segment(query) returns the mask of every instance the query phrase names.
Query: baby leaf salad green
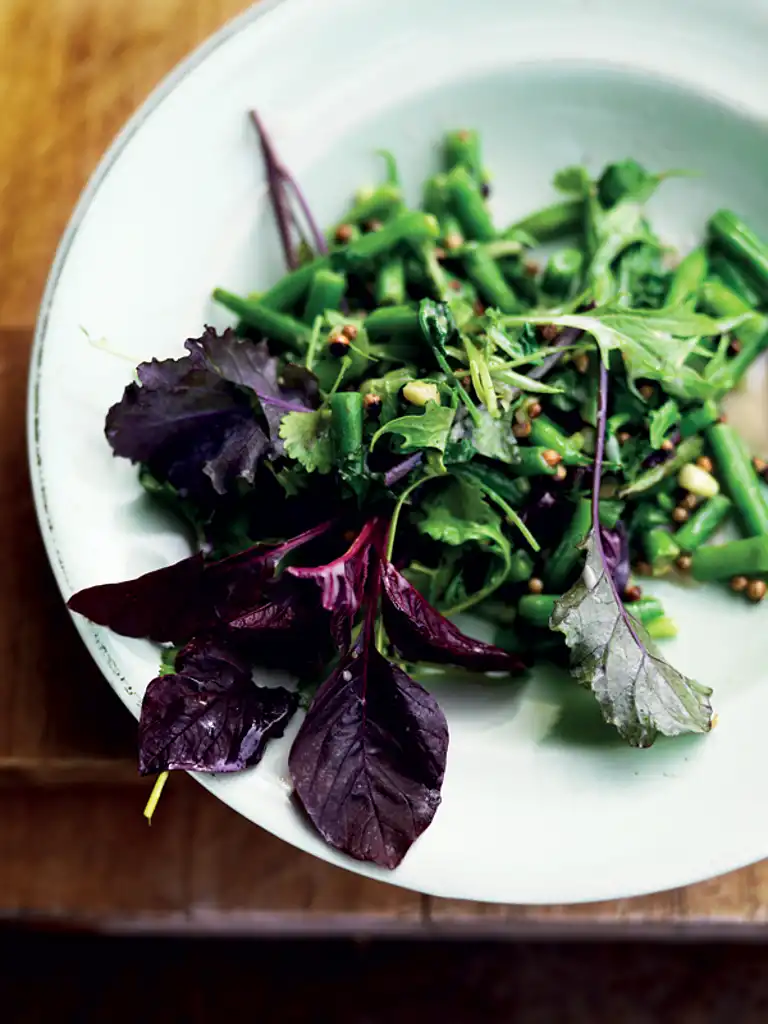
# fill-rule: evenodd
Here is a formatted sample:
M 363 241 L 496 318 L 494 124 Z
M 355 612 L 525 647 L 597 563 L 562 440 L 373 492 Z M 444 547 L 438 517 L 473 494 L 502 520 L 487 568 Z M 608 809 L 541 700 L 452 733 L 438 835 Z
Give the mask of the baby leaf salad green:
M 768 345 L 768 248 L 734 213 L 715 214 L 703 245 L 677 264 L 645 216 L 646 199 L 670 177 L 627 159 L 610 165 L 596 179 L 582 167 L 567 168 L 554 179 L 564 198 L 500 231 L 494 221 L 478 135 L 465 129 L 447 134 L 442 168 L 426 181 L 421 209 L 408 204 L 393 155 L 385 153 L 385 181 L 359 192 L 344 218 L 321 232 L 299 187 L 280 161 L 258 117 L 254 116 L 287 272 L 245 298 L 221 287 L 212 294 L 236 319 L 223 333 L 208 327 L 175 359 L 145 362 L 106 417 L 106 437 L 115 454 L 133 461 L 149 497 L 174 510 L 194 549 L 189 558 L 129 581 L 96 585 L 71 596 L 69 608 L 117 632 L 161 644 L 159 675 L 148 684 L 140 714 L 139 769 L 164 781 L 170 769 L 228 773 L 253 767 L 300 707 L 304 711 L 288 760 L 297 800 L 326 842 L 356 858 L 393 868 L 432 820 L 440 803 L 450 730 L 435 696 L 413 677 L 419 664 L 452 665 L 521 685 L 518 677 L 542 658 L 569 666 L 575 680 L 592 691 L 605 719 L 633 746 L 648 747 L 659 734 L 707 733 L 713 724 L 710 690 L 667 664 L 656 643 L 676 630 L 656 597 L 643 596 L 637 578 L 677 571 L 705 580 L 731 580 L 734 591 L 759 601 L 767 589 L 759 568 L 768 562 L 768 507 L 760 474 L 765 470 L 721 416 L 719 403 Z M 494 644 L 463 632 L 448 616 L 469 609 L 497 630 Z M 286 670 L 298 687 L 257 685 L 253 674 L 261 665 Z M 713 546 L 711 537 L 732 512 L 746 540 Z M 546 258 L 531 258 L 544 241 L 555 247 Z

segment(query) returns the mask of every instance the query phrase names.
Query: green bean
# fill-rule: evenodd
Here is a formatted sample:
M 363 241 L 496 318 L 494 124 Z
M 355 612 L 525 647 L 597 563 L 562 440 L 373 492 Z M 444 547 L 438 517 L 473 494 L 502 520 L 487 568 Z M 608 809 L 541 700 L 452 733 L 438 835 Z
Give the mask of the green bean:
M 634 617 L 646 625 L 655 619 L 662 617 L 664 613 L 663 607 L 660 600 L 653 596 L 643 596 L 638 600 L 630 603 L 628 609 Z
M 554 422 L 543 414 L 531 420 L 531 432 L 530 436 L 532 444 L 536 445 L 544 449 L 554 450 L 560 454 L 564 463 L 573 466 L 588 466 L 592 464 L 592 460 L 581 453 L 577 444 L 557 426 Z
M 408 211 L 391 219 L 379 229 L 363 235 L 338 254 L 338 258 L 348 265 L 356 267 L 376 259 L 388 253 L 396 246 L 404 241 L 417 242 L 438 238 L 439 230 L 437 222 L 433 216 L 419 211 Z
M 543 276 L 543 288 L 550 294 L 560 297 L 566 297 L 575 291 L 579 283 L 584 263 L 584 256 L 580 250 L 573 248 L 565 248 L 551 255 L 548 261 Z
M 653 619 L 645 628 L 649 636 L 655 640 L 675 638 L 678 634 L 678 629 L 673 620 L 665 616 Z
M 644 534 L 642 539 L 646 557 L 652 569 L 653 575 L 658 576 L 666 573 L 681 553 L 680 548 L 672 534 L 666 529 L 662 527 L 654 527 Z
M 522 549 L 519 549 L 512 554 L 506 580 L 509 582 L 518 583 L 526 581 L 531 578 L 533 572 L 534 564 L 533 560 L 528 552 Z
M 484 177 L 479 136 L 478 132 L 474 130 L 462 129 L 446 133 L 444 141 L 444 164 L 447 172 L 458 166 L 464 167 L 478 185 L 482 185 Z
M 761 535 L 768 534 L 768 505 L 760 486 L 760 478 L 756 472 L 743 442 L 737 433 L 728 424 L 719 423 L 707 429 L 706 435 L 718 468 L 720 480 L 734 503 L 746 532 L 752 535 Z
M 679 263 L 672 276 L 666 298 L 666 306 L 672 306 L 681 305 L 697 295 L 706 278 L 708 270 L 708 262 L 705 250 L 701 247 L 693 250 Z
M 768 246 L 733 212 L 726 210 L 720 210 L 709 220 L 708 227 L 710 236 L 726 253 L 748 269 L 764 300 L 768 298 Z
M 401 257 L 393 256 L 381 264 L 377 272 L 375 290 L 376 303 L 380 306 L 399 306 L 404 304 L 406 299 L 405 274 L 404 262 Z
M 701 290 L 701 302 L 704 308 L 714 316 L 730 318 L 750 314 L 733 332 L 744 345 L 761 342 L 768 331 L 768 317 L 758 313 L 738 295 L 717 278 L 707 278 Z
M 722 494 L 718 494 L 703 504 L 675 534 L 676 541 L 683 552 L 693 552 L 708 540 L 725 520 L 732 510 L 732 503 L 729 498 Z
M 680 427 L 681 435 L 684 439 L 698 434 L 706 428 L 719 421 L 720 417 L 720 411 L 716 402 L 708 398 L 702 405 L 698 406 L 683 414 Z
M 259 297 L 259 301 L 264 305 L 279 311 L 289 310 L 299 304 L 308 291 L 317 272 L 330 266 L 328 257 L 320 257 L 309 262 L 286 274 L 274 285 Z
M 660 509 L 669 516 L 674 510 L 677 504 L 674 494 L 661 490 L 655 496 L 656 502 Z
M 460 223 L 451 210 L 448 195 L 447 178 L 446 174 L 438 174 L 428 179 L 425 184 L 423 202 L 424 211 L 433 215 L 437 219 L 440 229 L 440 236 L 444 242 L 448 240 L 454 248 L 464 243 L 464 235 Z
M 578 501 L 572 517 L 557 546 L 547 562 L 544 577 L 545 584 L 550 590 L 561 591 L 565 589 L 574 570 L 582 559 L 584 553 L 581 546 L 590 530 L 592 523 L 591 499 L 583 498 Z
M 352 392 L 338 392 L 333 395 L 330 400 L 331 421 L 330 426 L 331 437 L 337 457 L 344 458 L 360 455 L 362 451 L 363 437 L 363 407 L 362 396 L 358 391 Z
M 370 220 L 385 219 L 390 216 L 402 206 L 403 200 L 402 190 L 395 183 L 384 183 L 360 195 L 355 203 L 345 216 L 332 230 L 331 234 L 335 233 L 338 227 L 343 224 L 360 224 Z
M 488 209 L 479 188 L 464 166 L 457 166 L 447 176 L 447 185 L 451 208 L 461 224 L 465 235 L 469 239 L 479 241 L 492 241 L 497 234 Z
M 691 572 L 694 578 L 700 581 L 723 580 L 740 575 L 747 575 L 751 576 L 768 572 L 768 535 L 762 535 L 717 545 L 702 546 L 693 553 L 692 558 Z
M 721 253 L 715 251 L 710 257 L 710 271 L 713 276 L 721 280 L 730 290 L 738 295 L 751 307 L 756 308 L 760 303 L 760 296 L 754 288 L 748 275 L 744 273 L 740 267 Z
M 552 447 L 519 446 L 516 450 L 515 459 L 511 464 L 511 468 L 517 475 L 525 477 L 543 475 L 554 476 L 557 470 L 557 465 L 551 465 L 543 456 Z
M 521 597 L 518 603 L 518 612 L 520 616 L 532 625 L 542 628 L 547 628 L 556 602 L 560 596 L 556 594 L 528 594 Z
M 580 199 L 563 201 L 553 204 L 531 214 L 507 228 L 503 233 L 504 237 L 514 237 L 517 232 L 522 232 L 531 236 L 539 243 L 544 243 L 581 232 L 584 218 L 584 202 Z
M 687 463 L 693 461 L 700 455 L 703 448 L 703 440 L 699 437 L 691 437 L 681 442 L 672 458 L 642 472 L 634 481 L 620 489 L 618 496 L 622 498 L 631 496 L 645 492 L 654 488 L 676 473 Z
M 467 276 L 475 286 L 483 299 L 491 305 L 500 309 L 502 313 L 513 314 L 520 311 L 521 305 L 513 290 L 508 285 L 496 261 L 491 258 L 483 246 L 473 245 L 464 257 L 464 268 Z
M 340 310 L 347 282 L 344 275 L 323 267 L 315 272 L 309 291 L 303 315 L 303 320 L 310 325 L 314 323 L 316 317 L 323 314 L 327 310 Z
M 418 335 L 419 331 L 418 311 L 408 306 L 396 306 L 382 307 L 371 312 L 364 321 L 364 325 L 369 337 L 373 341 L 377 341 L 393 335 Z
M 218 288 L 213 291 L 213 298 L 240 317 L 243 322 L 259 331 L 269 338 L 300 353 L 305 351 L 310 339 L 311 331 L 308 326 L 288 315 L 277 311 L 259 302 L 248 300 L 222 289 Z
M 631 524 L 632 531 L 647 531 L 656 527 L 670 527 L 670 518 L 666 511 L 649 501 L 639 503 L 632 517 Z
M 753 336 L 751 340 L 744 343 L 742 349 L 729 360 L 727 367 L 727 378 L 722 387 L 722 391 L 732 390 L 747 372 L 752 364 L 768 347 L 768 329 L 766 333 L 761 336 Z

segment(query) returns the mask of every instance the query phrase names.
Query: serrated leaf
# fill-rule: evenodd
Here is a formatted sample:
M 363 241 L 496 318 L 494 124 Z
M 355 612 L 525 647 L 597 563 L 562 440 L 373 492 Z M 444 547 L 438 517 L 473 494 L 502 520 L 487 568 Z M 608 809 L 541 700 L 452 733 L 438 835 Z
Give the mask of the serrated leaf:
M 679 408 L 676 402 L 670 399 L 659 408 L 651 412 L 649 419 L 649 430 L 651 446 L 655 449 L 660 449 L 667 433 L 679 422 L 680 416 Z
M 456 410 L 449 407 L 438 405 L 434 402 L 428 402 L 421 414 L 406 415 L 389 421 L 376 432 L 370 443 L 371 451 L 382 435 L 394 433 L 403 438 L 401 452 L 405 454 L 425 448 L 434 449 L 444 454 Z
M 291 412 L 283 417 L 280 426 L 280 436 L 284 443 L 286 453 L 301 464 L 309 472 L 316 471 L 321 474 L 330 473 L 333 467 L 333 451 L 328 429 L 327 417 L 322 410 L 308 412 Z

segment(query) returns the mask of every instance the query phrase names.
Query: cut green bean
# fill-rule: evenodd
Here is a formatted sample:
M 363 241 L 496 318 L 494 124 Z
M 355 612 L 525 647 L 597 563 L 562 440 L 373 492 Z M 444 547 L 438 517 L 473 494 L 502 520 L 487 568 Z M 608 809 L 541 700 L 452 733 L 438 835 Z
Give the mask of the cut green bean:
M 643 545 L 647 561 L 650 565 L 654 576 L 659 576 L 665 574 L 680 555 L 681 550 L 672 534 L 666 529 L 662 527 L 654 527 L 643 535 Z
M 732 501 L 723 494 L 718 494 L 703 504 L 675 534 L 676 541 L 682 551 L 688 553 L 695 551 L 711 537 L 723 523 L 732 510 Z
M 310 287 L 303 315 L 303 319 L 307 324 L 312 325 L 316 317 L 323 314 L 328 310 L 340 310 L 347 283 L 344 275 L 323 267 L 315 272 Z
M 260 295 L 259 300 L 262 305 L 280 311 L 290 310 L 299 304 L 307 293 L 318 271 L 329 267 L 329 257 L 321 257 L 311 261 L 284 275 L 278 282 L 265 292 Z
M 532 558 L 528 552 L 522 549 L 518 549 L 512 554 L 506 579 L 510 582 L 517 583 L 526 581 L 531 578 L 534 567 L 534 563 Z
M 753 285 L 749 276 L 741 267 L 721 253 L 717 251 L 710 255 L 709 265 L 711 274 L 723 282 L 723 284 L 745 301 L 750 307 L 755 308 L 760 304 L 760 295 Z
M 559 543 L 546 563 L 544 578 L 545 585 L 548 589 L 559 592 L 565 589 L 576 568 L 585 556 L 582 545 L 591 528 L 592 522 L 591 499 L 583 498 L 578 501 L 572 517 L 561 538 Z
M 484 300 L 504 313 L 513 314 L 521 311 L 521 305 L 515 293 L 510 287 L 496 262 L 481 245 L 473 245 L 464 257 L 464 268 L 467 276 L 473 283 Z
M 707 429 L 706 435 L 716 462 L 721 482 L 733 501 L 746 532 L 752 535 L 768 534 L 768 505 L 760 485 L 761 481 L 753 466 L 748 452 L 742 440 L 728 423 L 719 423 Z
M 408 306 L 391 306 L 389 307 L 382 307 L 371 312 L 364 321 L 365 328 L 371 341 L 379 341 L 394 335 L 409 335 L 417 336 L 419 332 L 418 310 Z
M 562 298 L 566 297 L 574 293 L 579 284 L 584 263 L 584 256 L 580 250 L 573 248 L 565 248 L 553 254 L 549 259 L 546 265 L 542 283 L 544 290 L 553 295 Z
M 681 420 L 680 430 L 683 440 L 698 434 L 711 425 L 718 422 L 720 418 L 720 410 L 718 404 L 709 398 L 703 404 L 692 409 L 684 414 Z
M 362 224 L 369 220 L 386 219 L 401 207 L 403 202 L 402 191 L 399 186 L 393 183 L 387 182 L 365 192 L 359 195 L 355 203 L 345 216 L 332 230 L 332 235 L 341 224 Z
M 752 307 L 717 278 L 707 278 L 701 290 L 701 304 L 713 316 L 730 318 L 748 314 L 747 319 L 736 327 L 733 332 L 744 345 L 761 342 L 768 331 L 768 317 L 754 311 Z
M 643 596 L 639 600 L 629 603 L 627 607 L 631 614 L 645 625 L 656 619 L 660 618 L 665 614 L 660 600 L 653 596 Z
M 462 245 L 464 241 L 464 234 L 460 223 L 451 209 L 448 192 L 447 179 L 446 174 L 438 174 L 428 179 L 425 185 L 423 203 L 424 210 L 434 216 L 438 221 L 441 239 L 444 243 L 449 242 L 452 249 Z
M 484 178 L 479 135 L 476 130 L 462 129 L 446 133 L 444 141 L 444 163 L 446 171 L 450 171 L 456 167 L 464 167 L 478 185 L 482 185 Z
M 589 466 L 593 463 L 590 458 L 582 454 L 577 444 L 557 426 L 554 422 L 544 415 L 540 415 L 531 421 L 531 443 L 542 448 L 553 450 L 560 454 L 564 463 L 573 466 Z
M 447 176 L 447 187 L 451 208 L 462 226 L 465 236 L 469 239 L 477 241 L 492 241 L 497 234 L 487 206 L 479 188 L 465 167 L 457 166 Z
M 551 450 L 551 446 L 540 447 L 532 446 L 519 446 L 516 450 L 515 460 L 511 464 L 511 469 L 517 474 L 525 477 L 541 475 L 554 476 L 558 467 L 550 464 L 544 456 L 547 451 Z
M 719 545 L 708 545 L 698 548 L 692 555 L 691 573 L 695 579 L 700 581 L 725 580 L 740 575 L 755 575 L 768 573 L 768 535 L 752 537 Z
M 748 269 L 761 293 L 763 300 L 768 299 L 768 246 L 734 212 L 727 210 L 720 210 L 709 220 L 708 227 L 710 236 L 728 256 L 733 258 Z
M 399 306 L 404 304 L 406 297 L 405 274 L 404 262 L 402 258 L 397 256 L 393 256 L 381 264 L 377 272 L 375 290 L 376 301 L 379 306 Z
M 357 267 L 387 254 L 398 245 L 406 241 L 419 242 L 439 238 L 439 228 L 436 220 L 432 215 L 416 211 L 408 211 L 390 220 L 377 230 L 369 232 L 350 244 L 338 254 L 337 258 L 352 267 Z
M 533 213 L 512 225 L 504 231 L 504 237 L 513 237 L 520 232 L 531 236 L 539 243 L 550 242 L 582 231 L 584 216 L 584 201 L 579 199 L 558 202 Z
M 541 628 L 547 628 L 554 609 L 555 604 L 560 596 L 556 594 L 528 594 L 520 598 L 518 605 L 518 615 L 534 626 Z
M 693 250 L 679 263 L 672 276 L 666 298 L 666 306 L 675 306 L 683 304 L 696 296 L 706 279 L 708 271 L 708 262 L 705 250 L 701 247 Z
M 669 513 L 650 501 L 646 501 L 638 504 L 632 517 L 631 524 L 632 531 L 647 531 L 656 527 L 671 527 Z
M 330 402 L 331 419 L 330 424 L 331 439 L 338 457 L 344 459 L 360 455 L 362 451 L 363 441 L 363 408 L 362 395 L 357 391 L 352 392 L 338 392 L 331 397 Z
M 262 301 L 257 302 L 245 299 L 223 289 L 218 288 L 213 291 L 213 298 L 238 316 L 245 323 L 271 339 L 302 354 L 307 349 L 311 335 L 311 328 L 292 317 L 264 305 Z

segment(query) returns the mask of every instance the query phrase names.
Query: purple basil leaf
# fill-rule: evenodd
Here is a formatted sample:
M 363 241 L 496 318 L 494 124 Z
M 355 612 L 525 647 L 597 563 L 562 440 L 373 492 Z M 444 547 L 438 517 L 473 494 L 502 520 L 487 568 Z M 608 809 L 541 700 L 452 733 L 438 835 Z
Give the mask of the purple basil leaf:
M 342 556 L 327 564 L 314 567 L 289 567 L 285 572 L 299 579 L 313 581 L 320 589 L 322 607 L 331 614 L 331 627 L 334 638 L 340 649 L 348 647 L 353 621 L 362 604 L 368 573 L 371 551 L 381 530 L 381 522 L 375 519 L 368 522 L 350 548 Z
M 278 360 L 271 356 L 266 342 L 257 342 L 241 338 L 231 329 L 220 335 L 209 326 L 199 339 L 187 339 L 186 346 L 192 357 L 211 372 L 234 384 L 254 392 L 260 400 L 268 426 L 273 448 L 272 456 L 283 454 L 283 446 L 279 434 L 280 423 L 286 412 L 307 410 L 314 407 L 309 395 L 317 396 L 318 390 L 316 377 L 304 368 L 296 367 L 289 372 L 287 367 L 278 381 Z
M 280 559 L 289 552 L 326 532 L 330 524 L 324 523 L 276 547 L 255 546 L 231 557 L 206 564 L 201 554 L 197 554 L 166 567 L 120 583 L 98 585 L 80 591 L 70 598 L 67 607 L 101 625 L 105 625 L 121 635 L 151 639 L 160 642 L 183 643 L 194 635 L 237 619 L 263 601 L 265 584 L 271 580 Z
M 224 441 L 218 453 L 204 465 L 203 471 L 210 479 L 215 491 L 222 496 L 227 493 L 229 483 L 235 478 L 242 478 L 248 483 L 253 484 L 256 470 L 260 461 L 267 453 L 270 447 L 269 439 L 259 425 L 251 420 L 243 420 L 233 427 Z
M 196 632 L 213 624 L 214 614 L 206 595 L 203 558 L 199 553 L 171 565 L 124 582 L 95 586 L 79 591 L 68 600 L 68 607 L 94 622 L 108 627 L 121 635 L 139 638 L 146 638 L 159 642 L 183 642 Z
M 423 661 L 460 666 L 472 671 L 497 671 L 520 672 L 526 667 L 520 659 L 494 646 L 468 637 L 428 602 L 391 563 L 384 561 L 381 566 L 383 589 L 382 614 L 385 628 L 390 641 L 402 657 L 409 661 Z
M 606 566 L 613 578 L 618 593 L 623 594 L 628 582 L 630 574 L 630 568 L 629 545 L 627 532 L 623 523 L 619 521 L 614 529 L 601 528 L 601 536 Z
M 432 696 L 400 669 L 383 658 L 375 649 L 370 625 L 318 691 L 292 746 L 289 765 L 297 796 L 319 833 L 329 844 L 355 858 L 389 868 L 396 867 L 417 837 L 430 825 L 439 804 L 448 746 L 448 729 L 445 717 Z
M 195 641 L 191 650 L 183 650 L 177 659 L 177 673 L 158 677 L 149 684 L 143 700 L 139 725 L 139 766 L 141 774 L 151 774 L 170 769 L 181 769 L 209 772 L 233 772 L 255 765 L 261 758 L 268 740 L 282 734 L 298 703 L 296 695 L 282 688 L 259 687 L 253 684 L 248 665 L 213 641 Z

